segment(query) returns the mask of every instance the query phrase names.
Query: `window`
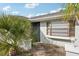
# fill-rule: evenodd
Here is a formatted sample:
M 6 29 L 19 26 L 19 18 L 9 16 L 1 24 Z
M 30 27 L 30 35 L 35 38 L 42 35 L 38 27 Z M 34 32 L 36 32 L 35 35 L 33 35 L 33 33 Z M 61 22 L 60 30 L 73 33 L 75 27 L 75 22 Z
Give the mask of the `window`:
M 52 22 L 47 22 L 47 35 L 50 35 L 50 36 L 61 36 L 61 37 L 69 37 L 71 35 L 72 36 L 72 32 L 74 33 L 74 27 L 73 28 L 70 28 L 70 25 L 69 22 L 66 21 L 52 21 Z M 73 22 L 72 23 L 74 25 Z M 73 31 L 72 31 L 73 30 Z M 73 36 L 74 36 L 74 35 Z
M 52 35 L 52 23 L 51 22 L 47 22 L 47 35 Z

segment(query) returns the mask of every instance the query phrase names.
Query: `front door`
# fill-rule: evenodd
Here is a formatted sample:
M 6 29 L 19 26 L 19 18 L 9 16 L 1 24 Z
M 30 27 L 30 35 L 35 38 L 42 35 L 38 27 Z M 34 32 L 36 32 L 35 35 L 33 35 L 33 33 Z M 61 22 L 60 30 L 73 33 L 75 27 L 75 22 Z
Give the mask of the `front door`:
M 35 41 L 38 42 L 40 41 L 40 22 L 35 22 L 33 23 L 32 24 L 33 30 Z

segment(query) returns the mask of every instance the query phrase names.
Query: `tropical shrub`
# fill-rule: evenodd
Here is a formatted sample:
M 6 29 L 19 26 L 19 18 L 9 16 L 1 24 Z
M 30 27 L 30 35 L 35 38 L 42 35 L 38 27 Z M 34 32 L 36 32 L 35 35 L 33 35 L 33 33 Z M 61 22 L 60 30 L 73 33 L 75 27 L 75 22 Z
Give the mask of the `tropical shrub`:
M 28 18 L 20 16 L 16 16 L 6 15 L 1 15 L 0 18 L 0 55 L 19 55 L 21 50 L 20 44 L 21 46 L 22 42 L 23 44 L 27 43 L 24 41 L 29 40 L 31 39 L 31 23 L 28 19 Z M 23 49 L 23 48 L 22 47 L 22 49 Z

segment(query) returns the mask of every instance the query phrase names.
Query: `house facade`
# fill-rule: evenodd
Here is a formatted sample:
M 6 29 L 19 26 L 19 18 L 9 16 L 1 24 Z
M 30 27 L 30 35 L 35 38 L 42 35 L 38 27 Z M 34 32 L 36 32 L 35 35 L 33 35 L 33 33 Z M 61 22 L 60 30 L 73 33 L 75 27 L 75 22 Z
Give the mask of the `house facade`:
M 69 55 L 67 56 L 72 55 L 79 55 L 79 35 L 78 31 L 79 33 L 78 29 L 79 31 L 79 26 L 75 21 L 73 18 L 67 21 L 63 19 L 64 15 L 64 12 L 63 14 L 60 10 L 60 12 L 53 13 L 44 15 L 42 15 L 30 18 L 30 20 L 31 20 L 33 25 L 34 31 L 36 31 L 37 40 L 43 43 L 53 44 L 65 47 L 66 53 L 66 55 Z

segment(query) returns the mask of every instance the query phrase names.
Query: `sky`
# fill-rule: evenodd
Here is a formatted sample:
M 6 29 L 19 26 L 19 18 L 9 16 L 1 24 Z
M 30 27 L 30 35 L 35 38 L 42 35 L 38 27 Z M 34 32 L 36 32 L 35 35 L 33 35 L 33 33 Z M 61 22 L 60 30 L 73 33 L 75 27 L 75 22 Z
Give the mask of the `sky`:
M 0 13 L 4 13 L 14 15 L 18 15 L 28 17 L 30 18 L 31 17 L 42 15 L 49 13 L 54 13 L 60 11 L 62 9 L 64 9 L 64 5 L 66 4 L 62 3 L 64 4 L 60 3 L 0 3 Z

